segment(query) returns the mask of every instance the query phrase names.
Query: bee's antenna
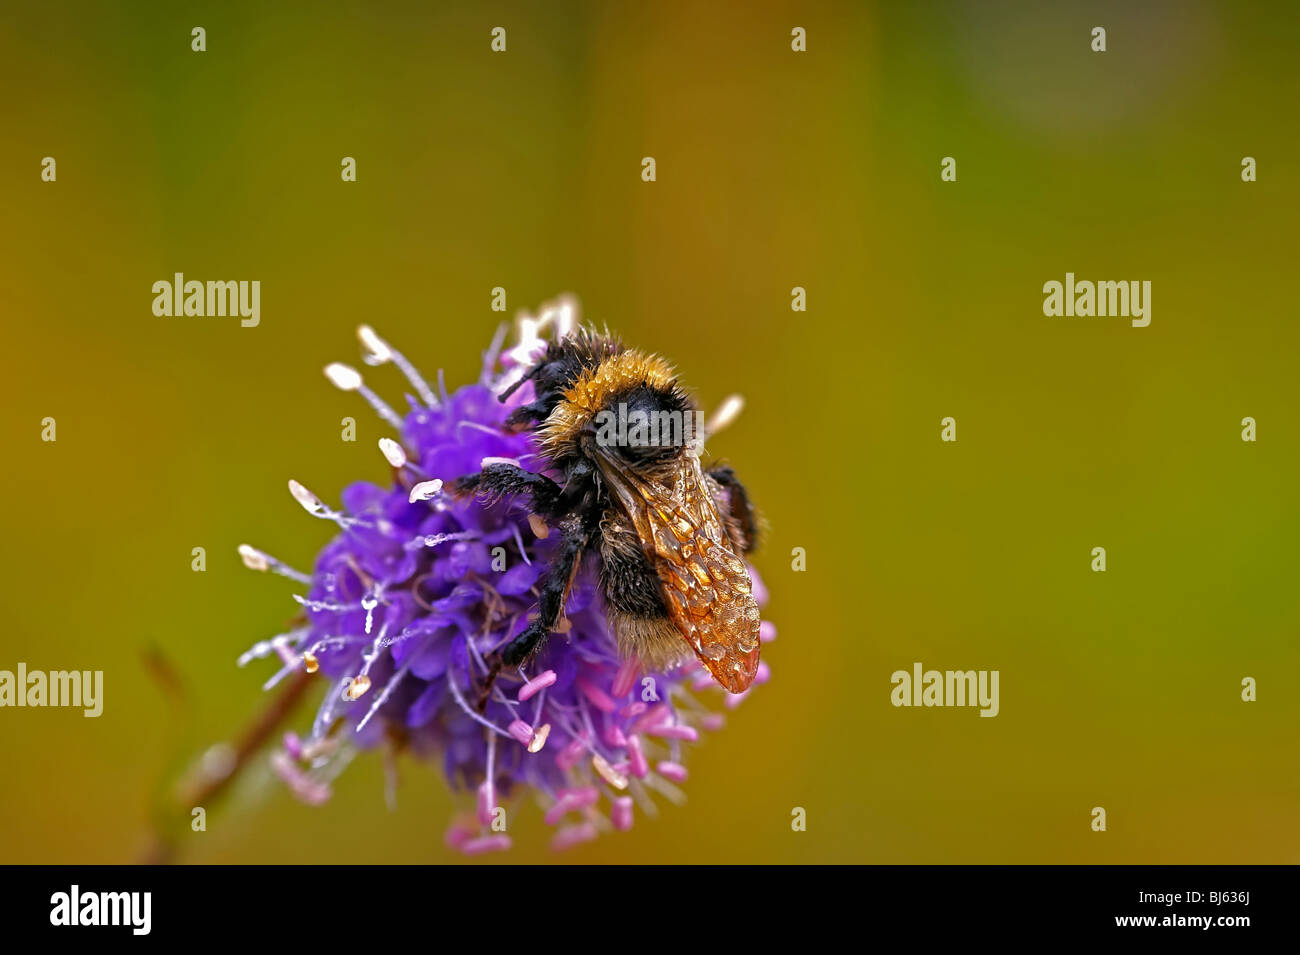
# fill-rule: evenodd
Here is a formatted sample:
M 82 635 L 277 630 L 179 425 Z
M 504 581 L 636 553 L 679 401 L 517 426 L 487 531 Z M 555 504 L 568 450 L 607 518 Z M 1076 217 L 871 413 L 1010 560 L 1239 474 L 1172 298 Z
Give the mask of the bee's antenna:
M 503 403 L 508 400 L 513 393 L 526 382 L 531 380 L 537 376 L 543 366 L 543 362 L 538 362 L 525 374 L 508 387 L 498 398 L 499 402 Z

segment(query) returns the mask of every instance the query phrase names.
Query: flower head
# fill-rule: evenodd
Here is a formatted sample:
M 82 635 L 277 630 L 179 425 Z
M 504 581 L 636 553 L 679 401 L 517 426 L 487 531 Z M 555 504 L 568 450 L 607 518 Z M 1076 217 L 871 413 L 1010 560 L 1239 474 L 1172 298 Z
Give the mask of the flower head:
M 525 789 L 541 795 L 557 849 L 593 838 L 601 829 L 630 829 L 636 808 L 653 812 L 655 795 L 680 802 L 685 745 L 724 721 L 695 695 L 723 692 L 695 662 L 661 673 L 642 672 L 638 660 L 620 660 L 598 584 L 598 553 L 586 557 L 567 597 L 562 624 L 523 671 L 502 673 L 483 706 L 478 704 L 490 653 L 526 629 L 536 608 L 538 582 L 558 543 L 545 523 L 511 498 L 492 504 L 449 496 L 443 485 L 480 469 L 485 459 L 508 459 L 534 471 L 547 470 L 532 436 L 502 427 L 511 410 L 533 399 L 527 382 L 504 403 L 497 399 L 544 343 L 539 333 L 552 328 L 561 335 L 573 324 L 575 305 L 566 300 L 519 322 L 520 341 L 503 354 L 501 336 L 488 348 L 479 382 L 437 395 L 404 357 L 366 325 L 359 330 L 367 365 L 396 364 L 416 391 L 400 415 L 371 390 L 357 369 L 336 363 L 325 370 L 334 385 L 360 394 L 393 429 L 379 444 L 393 479 L 385 486 L 360 481 L 345 488 L 337 510 L 295 480 L 290 493 L 309 514 L 337 525 L 338 533 L 319 555 L 308 576 L 245 544 L 239 554 L 250 569 L 280 573 L 305 587 L 300 627 L 252 647 L 239 662 L 275 654 L 283 665 L 267 686 L 300 669 L 331 685 L 305 738 L 290 734 L 271 765 L 297 796 L 312 804 L 329 798 L 330 782 L 357 751 L 388 743 L 439 763 L 452 788 L 476 793 L 476 811 L 450 826 L 449 844 L 469 854 L 509 848 L 509 837 L 492 829 L 499 801 Z M 756 599 L 765 604 L 765 590 L 751 567 Z M 770 640 L 776 631 L 764 622 L 761 636 Z M 739 704 L 742 694 L 725 698 L 728 706 Z M 763 663 L 754 684 L 768 677 Z

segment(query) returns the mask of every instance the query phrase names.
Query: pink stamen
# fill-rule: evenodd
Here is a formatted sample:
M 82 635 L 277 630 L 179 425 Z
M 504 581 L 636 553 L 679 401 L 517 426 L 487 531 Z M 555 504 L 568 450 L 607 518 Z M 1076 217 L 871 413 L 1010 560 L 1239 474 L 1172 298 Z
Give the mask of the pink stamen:
M 702 729 L 711 732 L 716 732 L 721 730 L 725 725 L 725 718 L 722 714 L 716 713 L 709 713 L 704 715 L 700 719 L 700 725 Z
M 558 790 L 558 798 L 567 798 L 573 801 L 576 806 L 580 808 L 593 804 L 600 799 L 600 791 L 594 786 L 581 786 Z
M 485 779 L 478 788 L 477 799 L 477 815 L 479 822 L 485 825 L 489 825 L 493 822 L 496 805 L 494 787 L 491 779 Z
M 761 643 L 768 643 L 774 641 L 777 636 L 777 629 L 774 624 L 764 619 L 760 624 L 759 637 Z
M 627 744 L 629 756 L 629 768 L 632 775 L 638 778 L 644 778 L 648 771 L 648 763 L 642 749 L 640 738 L 634 735 L 628 739 Z
M 599 800 L 599 791 L 592 787 L 586 787 L 577 789 L 563 791 L 555 802 L 545 814 L 544 819 L 547 825 L 556 825 L 568 812 L 592 805 Z
M 748 689 L 738 694 L 727 694 L 724 700 L 724 705 L 729 709 L 734 709 L 741 704 L 751 691 L 750 689 Z
M 448 848 L 458 850 L 475 836 L 474 830 L 462 823 L 453 823 L 447 829 L 444 836 L 444 841 Z
M 585 732 L 573 739 L 556 757 L 555 761 L 558 767 L 566 772 L 576 764 L 586 750 L 587 736 Z
M 644 732 L 650 727 L 666 722 L 671 718 L 671 712 L 667 706 L 662 703 L 651 708 L 631 726 L 630 732 L 635 733 Z
M 770 668 L 765 661 L 760 661 L 752 685 L 756 686 L 765 684 L 770 680 L 771 674 Z
M 695 728 L 682 724 L 674 724 L 651 727 L 644 730 L 647 734 L 670 739 L 675 739 L 693 742 L 698 741 L 698 732 Z
M 631 719 L 639 716 L 647 711 L 648 707 L 646 703 L 638 701 L 623 707 L 619 715 L 625 719 Z
M 602 712 L 611 713 L 617 709 L 617 703 L 602 690 L 584 677 L 579 677 L 576 682 L 581 691 L 591 703 L 595 707 Z
M 518 702 L 525 702 L 541 690 L 554 685 L 558 678 L 555 670 L 547 670 L 525 684 L 518 691 L 517 698 Z
M 706 671 L 695 676 L 690 685 L 690 689 L 694 692 L 699 692 L 714 686 L 718 685 L 711 674 Z
M 469 856 L 509 850 L 512 844 L 509 836 L 504 834 L 494 834 L 494 835 L 478 837 L 464 842 L 458 847 L 461 852 Z
M 284 734 L 283 743 L 285 750 L 296 760 L 302 759 L 303 755 L 303 751 L 301 739 L 295 732 L 289 731 Z
M 625 796 L 615 798 L 611 813 L 611 820 L 615 829 L 621 831 L 627 831 L 631 829 L 633 824 L 633 801 L 631 797 Z
M 626 696 L 633 686 L 640 671 L 640 660 L 634 656 L 624 661 L 617 672 L 611 687 L 612 697 L 619 698 Z
M 604 735 L 605 740 L 608 745 L 613 748 L 624 748 L 627 744 L 627 740 L 621 729 L 615 724 L 609 724 L 606 728 Z
M 327 784 L 315 781 L 298 767 L 287 753 L 278 751 L 271 755 L 270 763 L 274 772 L 285 783 L 296 798 L 308 805 L 320 805 L 328 801 L 331 795 L 331 787 Z
M 675 783 L 684 783 L 688 777 L 688 772 L 686 768 L 678 763 L 667 761 L 661 761 L 656 766 L 657 772 L 665 778 Z
M 552 840 L 551 845 L 554 850 L 563 851 L 576 845 L 594 840 L 598 834 L 596 827 L 590 823 L 584 823 L 564 828 L 558 831 Z
M 523 720 L 515 719 L 507 728 L 508 732 L 518 741 L 526 747 L 531 743 L 534 735 L 533 727 Z
M 680 670 L 681 675 L 686 676 L 691 674 L 701 669 L 702 665 L 698 659 L 693 658 L 681 665 Z

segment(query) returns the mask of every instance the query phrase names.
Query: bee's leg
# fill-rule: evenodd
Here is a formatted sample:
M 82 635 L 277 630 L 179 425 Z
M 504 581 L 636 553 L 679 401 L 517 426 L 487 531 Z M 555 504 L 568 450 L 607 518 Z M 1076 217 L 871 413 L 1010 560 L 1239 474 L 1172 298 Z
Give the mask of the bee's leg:
M 538 619 L 499 651 L 505 664 L 512 667 L 519 666 L 538 649 L 541 642 L 557 625 L 563 612 L 564 604 L 577 572 L 589 535 L 581 520 L 573 516 L 560 523 L 562 536 L 560 547 L 544 578 L 540 592 Z
M 560 510 L 562 488 L 552 480 L 544 475 L 528 471 L 515 465 L 506 463 L 494 463 L 486 466 L 477 474 L 463 476 L 452 483 L 451 492 L 458 495 L 479 494 L 493 498 L 516 494 L 530 496 L 533 512 L 545 517 L 554 517 Z
M 708 476 L 727 491 L 729 503 L 729 517 L 728 524 L 735 542 L 740 548 L 742 553 L 750 553 L 758 544 L 758 522 L 757 513 L 751 502 L 745 489 L 730 466 L 723 465 L 706 472 Z
M 502 669 L 519 667 L 534 654 L 559 622 L 567 596 L 575 577 L 590 535 L 590 529 L 578 517 L 568 517 L 560 523 L 561 537 L 560 548 L 548 569 L 541 585 L 538 616 L 524 631 L 490 654 L 488 658 L 489 672 L 478 705 L 480 712 L 484 709 L 496 678 Z
M 546 401 L 539 399 L 539 400 L 520 406 L 513 410 L 506 420 L 506 427 L 515 432 L 528 429 L 532 425 L 539 423 L 547 418 L 551 410 Z

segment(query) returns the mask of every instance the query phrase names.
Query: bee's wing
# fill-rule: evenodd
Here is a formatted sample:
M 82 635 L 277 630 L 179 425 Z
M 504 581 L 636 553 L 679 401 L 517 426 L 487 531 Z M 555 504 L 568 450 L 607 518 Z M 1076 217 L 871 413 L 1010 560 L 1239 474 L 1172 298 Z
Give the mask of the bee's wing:
M 732 551 L 717 505 L 700 470 L 698 457 L 684 453 L 669 487 L 640 477 L 610 453 L 602 453 L 603 472 L 634 525 L 644 549 L 662 584 L 662 591 L 671 621 L 717 682 L 734 694 L 749 688 L 758 667 L 760 616 L 745 563 Z

